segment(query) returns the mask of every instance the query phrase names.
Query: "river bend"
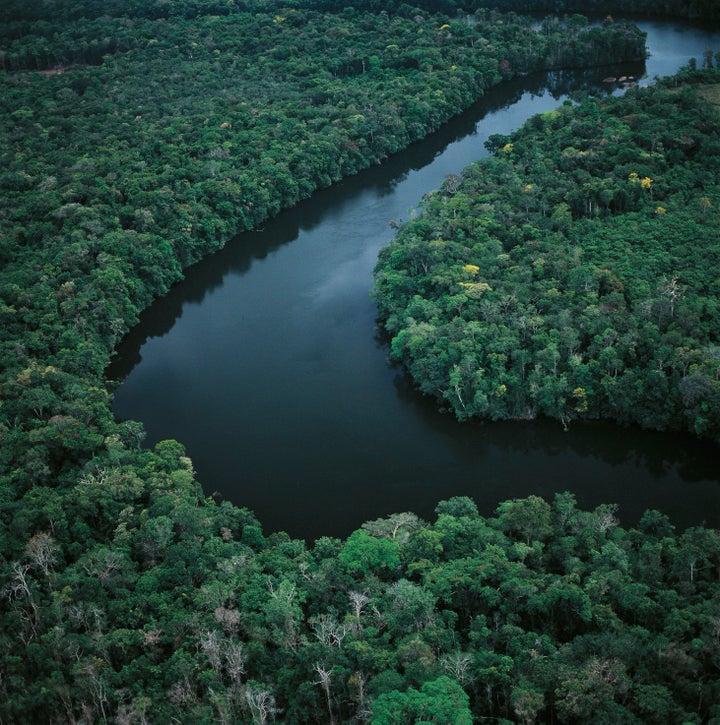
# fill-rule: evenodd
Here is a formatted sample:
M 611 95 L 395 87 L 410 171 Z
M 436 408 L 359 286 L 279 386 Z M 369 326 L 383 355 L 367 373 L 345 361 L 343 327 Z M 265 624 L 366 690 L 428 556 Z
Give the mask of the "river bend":
M 414 391 L 401 371 L 388 364 L 388 348 L 375 337 L 375 307 L 371 300 L 372 272 L 379 249 L 393 237 L 390 222 L 409 218 L 425 193 L 440 186 L 445 176 L 486 155 L 483 144 L 490 134 L 510 132 L 532 115 L 556 108 L 572 89 L 601 85 L 606 75 L 646 75 L 643 83 L 672 72 L 707 48 L 720 49 L 720 33 L 666 23 L 642 21 L 652 55 L 647 62 L 575 73 L 551 73 L 517 79 L 491 91 L 480 102 L 435 134 L 381 165 L 321 192 L 265 224 L 263 229 L 238 236 L 225 249 L 188 270 L 185 280 L 143 314 L 141 322 L 119 347 L 108 377 L 123 380 L 115 395 L 116 416 L 144 421 L 148 445 L 170 437 L 184 442 L 207 492 L 254 510 L 267 531 L 281 530 L 309 540 L 325 535 L 345 536 L 365 521 L 406 509 L 430 519 L 437 501 L 456 495 L 471 495 L 486 515 L 503 499 L 571 490 L 583 507 L 617 502 L 622 523 L 632 525 L 646 508 L 661 509 L 681 528 L 702 523 L 720 526 L 720 479 L 716 447 L 686 437 L 623 429 L 607 424 L 574 424 L 566 434 L 555 422 L 459 424 Z

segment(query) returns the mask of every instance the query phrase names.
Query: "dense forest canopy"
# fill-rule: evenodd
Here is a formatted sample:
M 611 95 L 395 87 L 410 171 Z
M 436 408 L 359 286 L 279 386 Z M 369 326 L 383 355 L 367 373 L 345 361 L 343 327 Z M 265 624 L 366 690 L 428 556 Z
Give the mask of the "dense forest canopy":
M 278 7 L 304 7 L 330 12 L 343 12 L 348 4 L 334 0 L 304 0 L 292 2 L 276 0 L 80 0 L 70 3 L 65 0 L 6 0 L 0 10 L 0 22 L 21 23 L 45 21 L 49 18 L 65 23 L 83 18 L 115 17 L 161 19 L 193 19 L 205 15 L 230 15 L 237 12 L 260 10 L 269 12 Z M 379 12 L 411 11 L 416 8 L 437 12 L 455 13 L 459 11 L 472 13 L 480 9 L 491 9 L 503 12 L 516 12 L 526 14 L 550 14 L 579 13 L 603 17 L 610 13 L 622 16 L 635 15 L 703 19 L 720 19 L 720 9 L 714 0 L 422 0 L 410 3 L 400 0 L 366 0 L 352 4 L 353 10 Z
M 603 29 L 553 23 L 539 33 L 527 19 L 480 13 L 474 23 L 416 11 L 410 18 L 351 11 L 332 15 L 290 8 L 282 13 L 249 12 L 169 22 L 97 20 L 111 24 L 130 49 L 103 56 L 99 66 L 75 66 L 63 73 L 12 71 L 1 75 L 0 123 L 5 144 L 0 151 L 0 259 L 3 265 L 0 296 L 3 407 L 0 411 L 3 462 L 14 497 L 37 484 L 75 483 L 78 468 L 96 454 L 107 455 L 109 437 L 134 446 L 142 429 L 135 424 L 113 422 L 102 377 L 113 347 L 149 302 L 181 277 L 184 267 L 223 245 L 235 233 L 250 228 L 317 189 L 379 161 L 431 131 L 505 77 L 538 68 L 643 56 L 644 36 L 633 26 L 617 23 Z M 49 59 L 40 51 L 78 53 L 73 33 L 84 26 L 75 22 L 49 46 L 30 32 L 8 46 L 8 64 L 44 68 Z
M 612 506 L 581 512 L 567 493 L 548 503 L 537 497 L 501 503 L 494 518 L 482 518 L 471 500 L 462 497 L 441 503 L 431 525 L 406 512 L 368 523 L 344 541 L 322 537 L 310 548 L 279 533 L 265 538 L 251 515 L 229 505 L 197 507 L 189 488 L 190 473 L 179 449 L 166 445 L 145 456 L 143 470 L 119 463 L 100 480 L 88 478 L 62 500 L 50 489 L 43 489 L 43 513 L 25 511 L 24 525 L 43 523 L 12 564 L 5 590 L 3 673 L 0 718 L 4 722 L 193 722 L 281 722 L 466 723 L 483 720 L 650 723 L 707 721 L 720 715 L 718 611 L 720 604 L 720 535 L 697 527 L 678 536 L 665 516 L 649 510 L 634 530 L 620 528 Z M 107 527 L 103 541 L 90 544 L 78 536 L 87 525 Z M 141 496 L 145 503 L 139 518 L 132 509 Z
M 423 215 L 407 225 L 382 255 L 377 271 L 377 299 L 396 356 L 403 361 L 423 391 L 436 396 L 460 418 L 531 418 L 541 414 L 563 420 L 604 417 L 660 430 L 685 428 L 716 440 L 720 437 L 720 319 L 718 303 L 720 144 L 718 107 L 707 99 L 717 97 L 718 71 L 696 71 L 697 80 L 707 85 L 692 86 L 677 79 L 661 88 L 631 89 L 621 98 L 594 98 L 538 116 L 511 136 L 490 138 L 495 157 L 472 166 L 425 199 Z
M 344 541 L 324 537 L 310 547 L 279 532 L 267 537 L 251 512 L 204 496 L 182 444 L 167 440 L 145 451 L 141 423 L 113 420 L 104 370 L 115 344 L 150 301 L 181 278 L 184 267 L 316 189 L 379 161 L 433 129 L 483 94 L 483 90 L 518 72 L 643 57 L 643 34 L 620 21 L 592 29 L 581 19 L 549 20 L 537 32 L 530 21 L 482 10 L 471 18 L 403 5 L 395 12 L 263 2 L 5 2 L 0 9 L 0 133 L 0 374 L 0 722 L 202 722 L 469 721 L 480 718 L 646 721 L 703 720 L 718 716 L 718 533 L 698 527 L 678 534 L 664 515 L 650 511 L 633 531 L 620 528 L 612 505 L 579 512 L 571 495 L 502 503 L 495 518 L 483 519 L 468 498 L 443 502 L 433 524 L 406 513 L 366 524 Z

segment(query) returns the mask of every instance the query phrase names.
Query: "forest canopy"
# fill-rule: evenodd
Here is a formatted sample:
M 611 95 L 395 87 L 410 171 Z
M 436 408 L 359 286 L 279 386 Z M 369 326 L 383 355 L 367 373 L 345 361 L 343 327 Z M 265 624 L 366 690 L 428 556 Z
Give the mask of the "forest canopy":
M 471 17 L 402 5 L 396 11 L 257 2 L 157 1 L 3 2 L 0 60 L 0 265 L 0 722 L 231 722 L 440 721 L 480 718 L 653 721 L 668 717 L 698 721 L 718 717 L 718 533 L 698 527 L 677 534 L 667 517 L 650 510 L 634 530 L 620 528 L 613 505 L 581 512 L 571 495 L 503 502 L 493 518 L 482 518 L 469 498 L 442 502 L 432 524 L 408 512 L 367 523 L 345 540 L 323 537 L 311 546 L 280 533 L 267 534 L 250 511 L 205 496 L 182 444 L 167 440 L 145 450 L 142 423 L 113 420 L 104 372 L 114 346 L 153 298 L 166 292 L 189 264 L 317 189 L 375 163 L 437 127 L 507 77 L 539 69 L 643 58 L 645 40 L 637 28 L 617 21 L 596 29 L 581 20 L 549 20 L 538 32 L 533 21 L 482 10 Z
M 318 189 L 376 163 L 433 130 L 481 96 L 485 89 L 519 72 L 565 65 L 584 65 L 645 56 L 644 36 L 635 26 L 619 23 L 603 28 L 553 23 L 540 33 L 529 19 L 481 12 L 473 21 L 422 12 L 390 16 L 352 10 L 331 14 L 297 8 L 268 12 L 258 10 L 175 20 L 101 17 L 69 23 L 56 33 L 43 22 L 28 25 L 20 37 L 9 37 L 0 84 L 0 130 L 6 143 L 0 149 L 0 318 L 2 462 L 15 497 L 34 485 L 75 482 L 80 467 L 97 454 L 107 455 L 108 437 L 135 446 L 138 425 L 113 421 L 103 372 L 115 345 L 149 303 L 181 278 L 183 268 L 224 245 L 234 234 L 251 228 Z
M 206 15 L 222 16 L 259 9 L 266 12 L 289 6 L 320 10 L 326 12 L 344 12 L 348 5 L 337 0 L 304 0 L 294 3 L 276 0 L 175 0 L 168 2 L 161 0 L 80 0 L 71 3 L 66 0 L 6 0 L 0 9 L 0 21 L 17 22 L 43 21 L 50 17 L 63 23 L 85 18 L 113 17 L 163 19 L 194 19 Z M 355 11 L 383 12 L 412 11 L 417 8 L 429 11 L 455 14 L 459 12 L 473 13 L 481 8 L 526 14 L 552 14 L 577 13 L 604 18 L 610 13 L 620 16 L 653 16 L 698 19 L 720 19 L 720 9 L 714 0 L 421 0 L 411 3 L 400 0 L 364 0 L 351 5 Z
M 613 505 L 580 511 L 569 493 L 548 502 L 536 496 L 501 503 L 494 517 L 481 517 L 473 500 L 459 497 L 439 504 L 433 524 L 405 512 L 367 523 L 345 540 L 323 537 L 310 547 L 281 533 L 265 537 L 253 516 L 228 504 L 198 507 L 185 483 L 190 477 L 180 449 L 165 445 L 144 457 L 145 470 L 117 464 L 102 481 L 87 479 L 61 498 L 45 488 L 42 511 L 25 508 L 20 526 L 42 525 L 9 565 L 4 587 L 1 720 L 5 722 L 75 722 L 92 718 L 117 722 L 280 722 L 467 723 L 488 719 L 520 722 L 704 722 L 720 716 L 718 609 L 720 605 L 720 537 L 717 531 L 694 528 L 678 535 L 665 515 L 648 510 L 635 529 L 620 528 Z M 104 527 L 104 539 L 91 542 L 88 528 Z M 144 498 L 144 511 L 138 517 L 132 502 Z
M 713 102 L 720 75 L 713 69 L 688 73 L 659 87 L 629 90 L 620 98 L 591 98 L 536 117 L 512 135 L 490 137 L 493 158 L 478 162 L 425 198 L 422 215 L 402 228 L 394 242 L 382 252 L 376 272 L 376 298 L 395 355 L 405 365 L 422 391 L 438 398 L 460 418 L 518 419 L 549 415 L 566 423 L 575 418 L 608 418 L 659 430 L 685 429 L 717 440 L 720 435 L 720 324 L 717 271 L 720 260 L 720 116 Z

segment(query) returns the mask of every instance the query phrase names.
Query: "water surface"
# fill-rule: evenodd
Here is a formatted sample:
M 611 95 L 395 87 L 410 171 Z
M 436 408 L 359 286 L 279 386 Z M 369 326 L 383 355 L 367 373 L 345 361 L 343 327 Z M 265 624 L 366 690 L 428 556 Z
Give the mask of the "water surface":
M 532 115 L 558 107 L 572 88 L 600 87 L 607 75 L 646 75 L 643 84 L 671 72 L 708 47 L 720 49 L 720 33 L 657 22 L 643 22 L 652 54 L 647 62 L 577 73 L 553 73 L 517 79 L 495 90 L 442 130 L 383 164 L 320 193 L 265 224 L 262 230 L 240 235 L 220 252 L 189 269 L 186 280 L 144 313 L 142 320 L 121 345 L 108 377 L 124 380 L 114 399 L 116 416 L 144 421 L 149 445 L 169 437 L 185 444 L 206 490 L 255 511 L 267 531 L 281 530 L 311 540 L 322 535 L 346 535 L 366 520 L 409 509 L 429 519 L 438 501 L 454 495 L 472 495 L 484 514 L 491 514 L 501 500 L 535 494 L 550 497 L 557 491 L 572 490 L 583 507 L 617 502 L 622 523 L 633 524 L 646 508 L 662 509 L 680 527 L 704 523 L 720 526 L 720 477 L 716 463 L 717 448 L 683 436 L 662 435 L 604 424 L 573 425 L 567 433 L 555 422 L 460 425 L 416 393 L 401 371 L 389 365 L 387 347 L 377 340 L 375 307 L 370 297 L 373 269 L 379 249 L 393 238 L 390 223 L 411 217 L 424 194 L 440 185 L 445 176 L 486 155 L 483 144 L 490 134 L 510 132 Z

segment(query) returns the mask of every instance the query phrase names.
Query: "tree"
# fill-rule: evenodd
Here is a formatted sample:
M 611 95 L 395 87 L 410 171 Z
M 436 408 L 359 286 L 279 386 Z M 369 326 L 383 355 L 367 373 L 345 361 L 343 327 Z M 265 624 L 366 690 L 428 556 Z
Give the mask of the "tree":
M 338 557 L 340 562 L 348 572 L 354 575 L 365 575 L 371 572 L 380 575 L 390 575 L 400 566 L 399 546 L 396 540 L 381 538 L 376 538 L 361 530 L 353 533 L 348 539 Z
M 246 685 L 244 691 L 245 701 L 249 710 L 253 723 L 258 723 L 258 725 L 265 725 L 278 711 L 271 689 L 255 681 L 249 681 Z
M 422 522 L 415 513 L 408 512 L 393 514 L 384 519 L 378 519 L 374 521 L 363 523 L 362 528 L 373 536 L 378 537 L 387 537 L 402 543 L 407 542 L 411 533 L 422 526 Z
M 628 689 L 628 680 L 625 668 L 618 660 L 601 657 L 592 657 L 581 669 L 562 673 L 560 677 L 560 684 L 556 690 L 558 714 L 563 718 L 579 718 L 585 720 L 599 719 L 618 712 L 612 705 L 617 698 L 624 695 Z
M 332 705 L 331 688 L 331 677 L 332 669 L 323 664 L 318 662 L 313 665 L 313 669 L 319 679 L 313 683 L 321 686 L 325 695 L 329 721 L 330 725 L 334 725 L 335 721 Z
M 547 538 L 552 532 L 552 510 L 549 504 L 537 496 L 531 496 L 525 499 L 502 502 L 497 510 L 499 525 L 505 532 L 522 536 L 526 544 L 530 545 L 533 540 L 537 539 L 541 540 Z
M 513 688 L 510 700 L 511 707 L 520 722 L 529 725 L 537 721 L 538 716 L 545 706 L 545 699 L 542 691 L 534 687 L 529 682 L 525 681 Z
M 455 723 L 461 725 L 472 723 L 472 716 L 469 707 L 469 698 L 457 683 L 442 675 L 435 680 L 427 682 L 421 687 L 420 691 L 410 688 L 405 692 L 394 691 L 380 696 L 372 703 L 372 722 L 376 725 L 393 725 L 401 723 L 411 724 L 417 722 Z

